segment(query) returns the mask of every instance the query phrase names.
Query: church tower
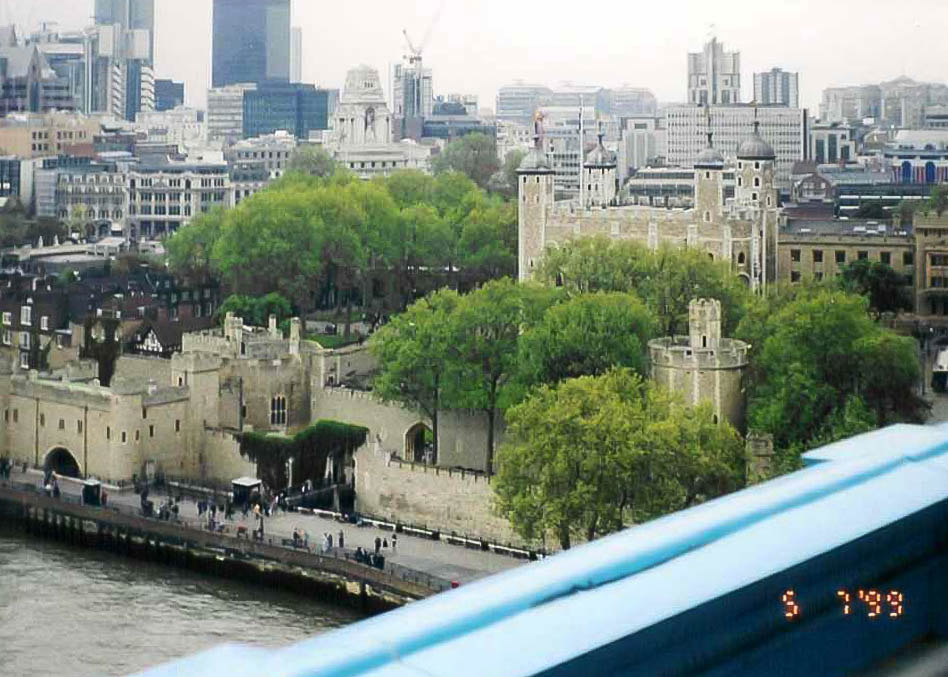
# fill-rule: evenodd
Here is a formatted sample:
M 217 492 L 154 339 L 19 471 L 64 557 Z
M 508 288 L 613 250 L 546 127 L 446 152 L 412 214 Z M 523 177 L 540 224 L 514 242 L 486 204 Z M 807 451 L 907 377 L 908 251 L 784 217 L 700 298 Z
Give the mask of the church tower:
M 518 239 L 519 243 L 518 276 L 521 281 L 528 280 L 532 276 L 535 265 L 539 262 L 545 247 L 545 233 L 548 217 L 554 201 L 554 173 L 544 153 L 538 124 L 533 147 L 523 160 L 518 170 L 518 200 L 519 204 Z
M 606 149 L 603 144 L 603 134 L 599 133 L 597 146 L 586 156 L 583 167 L 582 180 L 585 185 L 585 191 L 581 191 L 585 197 L 584 208 L 600 208 L 614 204 L 617 196 L 617 183 L 616 162 L 613 154 Z
M 694 164 L 695 172 L 695 191 L 694 198 L 695 212 L 699 223 L 718 223 L 722 222 L 724 199 L 723 172 L 725 160 L 722 154 L 713 147 L 713 133 L 711 127 L 710 111 L 708 107 L 707 122 L 707 146 L 698 156 Z
M 778 193 L 776 186 L 776 159 L 773 147 L 760 136 L 756 109 L 755 108 L 754 130 L 752 135 L 740 144 L 737 154 L 737 185 L 735 191 L 736 207 L 745 209 L 755 225 L 752 235 L 751 274 L 752 286 L 757 290 L 777 280 L 777 249 Z

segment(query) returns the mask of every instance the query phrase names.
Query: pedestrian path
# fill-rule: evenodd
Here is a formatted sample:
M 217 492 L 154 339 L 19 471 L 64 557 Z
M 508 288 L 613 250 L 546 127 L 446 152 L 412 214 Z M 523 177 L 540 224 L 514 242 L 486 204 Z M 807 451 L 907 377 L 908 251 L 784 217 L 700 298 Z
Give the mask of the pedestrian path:
M 320 547 L 324 533 L 332 533 L 334 546 L 338 547 L 339 532 L 343 532 L 345 549 L 352 550 L 359 547 L 374 553 L 376 537 L 382 539 L 388 546 L 380 549 L 387 565 L 394 564 L 440 579 L 465 583 L 523 564 L 522 560 L 492 552 L 472 549 L 401 533 L 397 535 L 397 548 L 392 549 L 392 532 L 369 525 L 358 526 L 333 520 L 322 516 L 278 511 L 264 520 L 265 538 L 276 544 L 292 538 L 294 530 L 299 530 L 308 535 L 308 546 L 314 550 Z M 108 505 L 120 506 L 125 510 L 139 511 L 141 497 L 132 491 L 108 493 Z M 178 517 L 191 524 L 208 519 L 206 514 L 199 517 L 196 500 L 185 498 L 178 502 L 179 510 Z M 230 533 L 235 533 L 238 527 L 245 527 L 248 533 L 256 528 L 253 515 L 249 513 L 246 519 L 239 510 L 231 520 L 218 520 L 226 525 Z M 39 471 L 17 472 L 12 473 L 11 479 L 41 486 L 43 476 Z M 75 497 L 81 493 L 79 483 L 62 477 L 59 485 L 64 494 Z M 149 498 L 158 507 L 169 495 L 162 490 L 152 489 Z

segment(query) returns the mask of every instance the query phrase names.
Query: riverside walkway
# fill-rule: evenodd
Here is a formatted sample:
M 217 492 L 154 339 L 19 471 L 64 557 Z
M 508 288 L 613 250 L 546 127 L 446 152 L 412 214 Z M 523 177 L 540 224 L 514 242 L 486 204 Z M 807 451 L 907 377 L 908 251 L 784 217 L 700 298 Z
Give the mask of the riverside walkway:
M 338 537 L 340 530 L 344 533 L 345 552 L 351 553 L 358 547 L 374 552 L 375 537 L 388 541 L 390 547 L 381 549 L 387 567 L 391 566 L 430 577 L 436 590 L 447 588 L 452 580 L 464 584 L 525 563 L 513 557 L 400 533 L 395 552 L 391 546 L 392 532 L 368 524 L 360 527 L 318 515 L 295 512 L 283 512 L 278 510 L 264 521 L 265 540 L 278 545 L 291 538 L 295 528 L 308 533 L 309 550 L 316 551 L 322 543 L 322 535 L 327 532 L 332 534 L 334 546 L 338 546 Z M 109 492 L 108 504 L 131 514 L 140 514 L 140 497 L 132 491 Z M 202 520 L 198 516 L 196 499 L 185 498 L 179 502 L 179 522 L 186 526 L 200 528 Z M 234 535 L 241 526 L 249 532 L 255 528 L 252 517 L 246 519 L 238 511 L 232 520 L 220 520 L 227 528 L 227 533 Z M 17 472 L 12 473 L 10 480 L 41 487 L 42 475 L 39 471 Z M 80 492 L 80 483 L 63 477 L 59 482 L 63 494 L 77 500 Z M 150 497 L 157 504 L 168 497 L 167 490 L 152 490 Z M 336 547 L 336 554 L 343 553 Z

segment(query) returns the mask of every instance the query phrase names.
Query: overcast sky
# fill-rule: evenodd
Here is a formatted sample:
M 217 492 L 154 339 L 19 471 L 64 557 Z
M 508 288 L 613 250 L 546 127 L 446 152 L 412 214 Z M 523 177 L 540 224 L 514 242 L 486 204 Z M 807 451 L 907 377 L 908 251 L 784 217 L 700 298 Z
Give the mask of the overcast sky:
M 699 51 L 712 29 L 727 48 L 741 50 L 744 101 L 752 99 L 753 72 L 778 67 L 799 72 L 802 104 L 816 111 L 823 87 L 876 82 L 906 75 L 920 80 L 948 81 L 947 1 L 941 0 L 636 0 L 581 2 L 574 0 L 348 0 L 293 0 L 293 24 L 303 27 L 303 80 L 323 86 L 342 87 L 346 70 L 363 62 L 379 69 L 387 91 L 387 69 L 405 53 L 403 27 L 418 42 L 443 6 L 424 51 L 426 65 L 434 69 L 435 93 L 476 93 L 482 106 L 493 107 L 498 87 L 518 79 L 554 86 L 565 81 L 606 86 L 629 85 L 650 88 L 661 101 L 682 101 L 686 95 L 686 52 Z M 203 106 L 210 80 L 211 0 L 156 0 L 156 76 L 185 81 L 188 104 Z M 44 19 L 73 29 L 91 22 L 93 0 L 0 0 L 0 20 L 33 30 Z

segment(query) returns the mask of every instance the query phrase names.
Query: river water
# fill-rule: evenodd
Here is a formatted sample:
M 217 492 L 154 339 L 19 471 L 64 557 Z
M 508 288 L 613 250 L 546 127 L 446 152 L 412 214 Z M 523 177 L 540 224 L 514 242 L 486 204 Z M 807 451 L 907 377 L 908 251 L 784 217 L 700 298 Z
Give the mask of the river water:
M 20 533 L 0 528 L 0 675 L 39 677 L 126 675 L 227 642 L 279 647 L 361 619 L 353 610 L 298 598 L 288 593 L 199 575 L 188 571 L 46 541 L 31 540 Z

